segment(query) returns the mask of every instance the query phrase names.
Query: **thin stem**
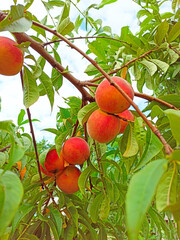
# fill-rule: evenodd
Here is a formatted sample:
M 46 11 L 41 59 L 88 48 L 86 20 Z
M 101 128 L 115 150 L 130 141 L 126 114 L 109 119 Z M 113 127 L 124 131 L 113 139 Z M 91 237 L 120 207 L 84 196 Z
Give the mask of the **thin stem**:
M 1 149 L 0 148 L 0 152 L 4 152 L 11 147 L 11 144 L 8 145 L 8 146 Z
M 132 45 L 124 41 L 110 37 L 102 36 L 80 36 L 81 37 L 76 37 L 66 38 L 69 40 L 76 40 L 91 39 L 106 39 L 115 41 L 129 45 L 131 47 Z M 52 41 L 44 43 L 43 44 L 44 47 L 53 43 L 59 42 L 63 41 L 60 39 L 58 40 Z
M 101 179 L 103 186 L 104 191 L 106 194 L 106 189 L 103 176 L 103 171 L 100 158 L 99 159 L 99 155 L 97 149 L 96 142 L 94 141 L 95 150 L 97 158 L 97 161 L 100 172 Z

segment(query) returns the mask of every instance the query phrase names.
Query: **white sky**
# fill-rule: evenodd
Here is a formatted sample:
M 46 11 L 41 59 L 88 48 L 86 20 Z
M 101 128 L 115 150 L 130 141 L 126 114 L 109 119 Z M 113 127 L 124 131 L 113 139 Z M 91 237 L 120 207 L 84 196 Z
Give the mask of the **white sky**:
M 64 78 L 64 85 L 59 91 L 60 96 L 56 94 L 53 112 L 51 113 L 50 105 L 47 97 L 41 97 L 34 105 L 30 107 L 32 118 L 36 118 L 40 120 L 40 122 L 34 122 L 36 139 L 40 141 L 43 137 L 53 144 L 54 138 L 54 134 L 39 130 L 46 128 L 55 128 L 56 124 L 56 120 L 57 106 L 65 106 L 61 97 L 76 96 L 80 96 L 79 92 Z M 136 16 L 137 11 L 141 8 L 131 0 L 119 0 L 118 2 L 108 5 L 99 11 L 93 10 L 90 11 L 91 16 L 95 19 L 99 18 L 103 20 L 103 26 L 111 26 L 113 33 L 120 34 L 121 27 L 128 25 L 134 33 L 137 31 L 138 27 Z M 16 124 L 18 114 L 23 107 L 24 110 L 23 101 L 23 97 L 21 84 L 19 74 L 18 75 L 9 77 L 0 75 L 0 95 L 2 103 L 1 104 L 0 120 L 12 120 Z M 82 56 L 66 46 L 60 48 L 61 53 L 60 54 L 62 61 L 64 67 L 69 66 L 69 70 L 73 73 L 74 76 L 82 80 L 88 78 L 83 72 L 88 64 L 86 60 L 82 60 Z M 29 10 L 40 20 L 46 15 L 46 11 L 43 6 L 40 0 L 36 0 Z M 0 10 L 8 10 L 13 1 L 1 1 Z M 73 21 L 79 14 L 75 8 L 72 8 L 70 17 Z M 81 0 L 79 5 L 78 5 L 81 10 L 87 8 L 87 0 Z M 76 45 L 85 51 L 86 47 L 82 40 L 75 41 Z M 0 32 L 0 36 L 6 36 L 12 38 L 10 34 L 6 32 Z M 89 0 L 89 4 L 98 3 L 102 0 Z M 46 73 L 50 73 L 50 67 L 47 65 Z M 85 32 L 81 31 L 81 36 L 85 36 Z M 27 124 L 26 130 L 28 133 L 29 127 Z M 136 103 L 139 103 L 140 99 L 136 99 Z M 23 1 L 19 0 L 18 3 L 23 3 Z M 60 12 L 56 13 L 57 16 Z M 53 11 L 52 14 L 54 16 Z

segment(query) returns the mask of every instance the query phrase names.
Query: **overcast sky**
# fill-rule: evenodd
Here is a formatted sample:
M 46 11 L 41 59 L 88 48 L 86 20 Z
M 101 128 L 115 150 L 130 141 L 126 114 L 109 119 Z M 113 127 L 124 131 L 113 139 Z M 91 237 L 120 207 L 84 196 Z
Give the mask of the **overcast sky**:
M 34 105 L 30 107 L 32 118 L 36 118 L 41 121 L 34 123 L 35 131 L 37 140 L 41 140 L 43 137 L 53 144 L 54 135 L 40 130 L 46 128 L 51 128 L 55 127 L 56 119 L 57 106 L 65 106 L 61 97 L 76 96 L 80 96 L 79 92 L 70 84 L 64 78 L 64 84 L 63 86 L 55 97 L 55 102 L 53 112 L 51 112 L 50 105 L 47 97 L 40 97 L 38 101 Z M 131 0 L 119 0 L 118 2 L 108 5 L 99 11 L 93 10 L 90 12 L 91 16 L 95 19 L 99 18 L 103 20 L 103 26 L 111 26 L 113 33 L 120 34 L 121 27 L 129 25 L 134 34 L 138 29 L 138 25 L 136 17 L 137 11 L 141 8 Z M 6 76 L 0 75 L 0 89 L 1 105 L 0 120 L 12 120 L 16 124 L 17 119 L 20 109 L 24 109 L 23 102 L 23 97 L 21 84 L 19 74 L 15 76 Z M 83 72 L 88 64 L 86 60 L 82 60 L 82 56 L 68 47 L 64 46 L 61 50 L 61 54 L 62 62 L 64 67 L 69 66 L 69 70 L 73 73 L 74 76 L 81 80 L 88 78 Z M 29 10 L 40 20 L 47 14 L 40 0 L 35 0 L 34 3 Z M 1 1 L 0 10 L 8 10 L 13 1 Z M 72 8 L 70 16 L 73 21 L 79 14 L 76 9 Z M 81 0 L 79 5 L 78 5 L 81 10 L 87 8 L 87 0 Z M 86 50 L 86 47 L 82 40 L 74 43 L 84 51 Z M 6 36 L 14 39 L 8 32 L 0 32 L 0 36 Z M 90 0 L 88 4 L 98 3 L 102 0 Z M 45 73 L 50 73 L 50 68 L 48 65 Z M 86 33 L 81 30 L 80 35 L 84 37 Z M 27 124 L 26 131 L 29 131 L 29 127 Z M 139 103 L 140 99 L 136 99 L 136 103 Z M 52 16 L 55 13 L 60 14 L 56 12 L 52 12 Z M 23 1 L 18 1 L 18 3 L 23 3 Z

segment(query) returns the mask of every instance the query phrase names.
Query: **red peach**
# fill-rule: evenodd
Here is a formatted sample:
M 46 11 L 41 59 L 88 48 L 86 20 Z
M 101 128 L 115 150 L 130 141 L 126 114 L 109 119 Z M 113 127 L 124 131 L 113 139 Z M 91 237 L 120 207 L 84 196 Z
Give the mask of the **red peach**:
M 79 137 L 72 137 L 65 141 L 65 142 L 62 149 L 63 156 L 64 160 L 71 164 L 77 165 L 76 164 L 82 165 L 80 164 L 82 164 L 89 158 L 90 152 L 89 146 L 87 142 L 83 139 Z
M 130 112 L 132 111 L 126 110 L 125 111 L 117 114 L 119 117 L 126 119 L 130 121 L 134 121 L 134 117 L 132 113 Z M 118 133 L 124 133 L 125 130 L 128 124 L 128 121 L 124 121 L 123 119 L 120 119 L 121 125 L 120 132 Z
M 9 75 L 15 75 L 20 72 L 21 69 L 23 64 L 23 51 L 17 47 L 16 48 L 17 43 L 14 41 L 6 37 L 0 37 L 0 74 L 11 76 Z
M 95 95 L 96 102 L 100 109 L 106 112 L 111 113 L 119 113 L 124 111 L 130 107 L 130 104 L 115 87 L 111 85 L 107 79 L 106 79 L 102 81 L 97 88 Z M 124 92 L 133 100 L 134 95 L 134 91 L 132 87 L 127 81 L 122 78 L 114 76 L 112 78 Z
M 97 110 L 95 110 L 90 116 L 87 122 L 87 130 L 90 137 L 95 140 L 101 143 L 106 143 L 114 139 L 119 132 L 120 130 L 120 120 L 119 118 L 115 116 L 104 112 L 99 109 Z
M 49 151 L 46 156 L 44 165 L 46 170 L 49 172 L 54 173 L 58 173 L 56 172 L 60 171 L 64 169 L 64 159 L 62 154 L 62 150 L 60 153 L 60 156 L 58 156 L 56 149 L 53 149 Z
M 56 183 L 60 190 L 61 190 L 65 193 L 70 194 L 72 194 L 78 191 L 79 190 L 78 181 L 79 177 L 81 173 L 81 172 L 78 168 L 73 165 L 70 165 L 66 167 L 61 174 L 58 174 L 56 178 Z
M 47 175 L 45 176 L 53 177 L 55 175 L 53 173 L 49 172 L 45 169 L 44 169 L 42 165 L 40 165 L 40 168 L 43 174 Z

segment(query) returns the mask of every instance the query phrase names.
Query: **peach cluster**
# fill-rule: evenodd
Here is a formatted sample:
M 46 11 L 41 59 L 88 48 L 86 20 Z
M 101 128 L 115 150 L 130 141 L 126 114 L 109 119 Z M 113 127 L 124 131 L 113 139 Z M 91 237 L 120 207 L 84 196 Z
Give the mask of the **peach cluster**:
M 72 137 L 65 141 L 59 156 L 58 155 L 56 149 L 53 149 L 48 152 L 45 159 L 44 168 L 41 165 L 41 171 L 46 175 L 51 177 L 52 176 L 56 176 L 56 183 L 60 190 L 61 189 L 64 193 L 71 194 L 76 192 L 79 190 L 78 181 L 79 177 L 81 173 L 80 169 L 74 165 L 80 165 L 82 164 L 89 158 L 90 152 L 89 146 L 87 142 L 83 139 L 79 137 Z
M 87 122 L 87 130 L 90 137 L 98 142 L 103 143 L 107 143 L 114 139 L 119 133 L 123 133 L 129 122 L 124 119 L 134 121 L 134 117 L 132 113 L 128 109 L 130 106 L 130 104 L 125 98 L 115 87 L 111 85 L 107 79 L 106 79 L 101 82 L 97 88 L 95 95 L 95 99 L 99 109 L 95 110 L 90 116 Z M 133 101 L 134 95 L 134 91 L 131 85 L 127 81 L 120 77 L 115 76 L 111 78 Z
M 9 76 L 14 75 L 15 75 L 20 72 L 21 69 L 23 64 L 23 51 L 19 48 L 17 47 L 17 43 L 14 41 L 6 37 L 0 37 L 0 74 Z

